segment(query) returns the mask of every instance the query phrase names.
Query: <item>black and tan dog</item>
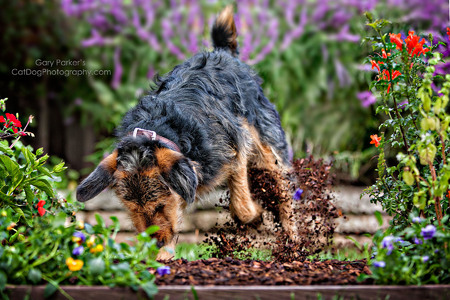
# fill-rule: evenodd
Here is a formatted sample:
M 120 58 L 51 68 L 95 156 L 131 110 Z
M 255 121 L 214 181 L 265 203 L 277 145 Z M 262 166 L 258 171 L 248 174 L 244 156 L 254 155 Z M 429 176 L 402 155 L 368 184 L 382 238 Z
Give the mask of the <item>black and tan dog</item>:
M 237 36 L 231 7 L 227 7 L 217 18 L 212 29 L 213 51 L 198 54 L 179 65 L 157 82 L 157 88 L 142 98 L 138 104 L 126 114 L 118 131 L 117 149 L 102 161 L 99 165 L 78 187 L 77 200 L 84 202 L 94 197 L 107 187 L 111 187 L 130 212 L 133 223 L 138 231 L 143 231 L 151 225 L 158 225 L 161 229 L 155 234 L 160 246 L 170 244 L 175 234 L 184 208 L 195 201 L 197 196 L 208 192 L 227 182 L 230 193 L 230 209 L 232 214 L 244 223 L 250 223 L 260 219 L 262 208 L 250 196 L 247 169 L 253 167 L 283 174 L 289 167 L 288 148 L 278 114 L 274 107 L 264 95 L 260 85 L 261 80 L 251 68 L 238 59 Z M 288 217 L 291 212 L 291 201 L 284 201 L 279 208 L 281 220 L 286 231 L 293 232 L 293 224 Z

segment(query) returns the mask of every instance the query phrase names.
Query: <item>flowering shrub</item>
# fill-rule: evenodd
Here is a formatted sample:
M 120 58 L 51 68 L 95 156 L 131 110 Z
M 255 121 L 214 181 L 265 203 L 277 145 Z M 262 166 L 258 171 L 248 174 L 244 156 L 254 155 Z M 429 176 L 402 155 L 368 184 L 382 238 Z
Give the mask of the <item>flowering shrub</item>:
M 106 227 L 103 219 L 96 214 L 97 224 L 93 226 L 76 221 L 75 215 L 81 204 L 77 202 L 73 204 L 64 199 L 59 199 L 52 182 L 65 170 L 63 161 L 51 169 L 44 166 L 49 157 L 40 148 L 36 152 L 30 147 L 25 146 L 18 140 L 25 135 L 32 136 L 20 122 L 18 116 L 8 113 L 0 117 L 3 127 L 0 131 L 0 240 L 0 296 L 5 297 L 5 284 L 48 284 L 44 295 L 48 296 L 58 290 L 71 299 L 59 286 L 65 284 L 71 284 L 121 286 L 129 286 L 135 290 L 141 287 L 150 298 L 157 292 L 153 275 L 150 271 L 162 266 L 155 261 L 158 250 L 155 239 L 150 237 L 158 228 L 153 226 L 137 236 L 133 246 L 123 243 L 116 243 L 115 238 L 120 227 L 117 217 L 111 217 L 113 225 Z M 5 99 L 0 100 L 1 108 L 5 112 Z M 170 273 L 170 269 L 165 268 L 165 274 Z M 13 139 L 11 146 L 7 138 Z
M 450 74 L 444 77 L 435 74 L 435 67 L 441 60 L 442 54 L 437 51 L 439 44 L 433 44 L 433 36 L 429 37 L 428 42 L 410 30 L 405 38 L 399 33 L 383 34 L 383 30 L 390 22 L 383 20 L 373 21 L 371 15 L 367 14 L 371 26 L 378 35 L 366 39 L 372 43 L 375 54 L 368 58 L 372 66 L 378 73 L 370 88 L 379 95 L 380 101 L 377 105 L 377 113 L 384 113 L 387 119 L 379 128 L 381 136 L 371 135 L 372 143 L 379 149 L 377 182 L 366 191 L 374 201 L 381 204 L 388 214 L 393 215 L 393 220 L 389 229 L 384 233 L 380 232 L 374 237 L 375 249 L 372 265 L 373 277 L 380 283 L 420 284 L 431 283 L 450 283 L 450 277 L 447 272 L 450 267 L 450 251 L 448 247 L 450 236 L 448 224 L 449 212 L 449 181 L 450 177 L 449 144 L 448 135 L 450 119 L 446 109 L 449 100 Z M 396 153 L 397 162 L 392 162 L 384 158 L 390 153 Z

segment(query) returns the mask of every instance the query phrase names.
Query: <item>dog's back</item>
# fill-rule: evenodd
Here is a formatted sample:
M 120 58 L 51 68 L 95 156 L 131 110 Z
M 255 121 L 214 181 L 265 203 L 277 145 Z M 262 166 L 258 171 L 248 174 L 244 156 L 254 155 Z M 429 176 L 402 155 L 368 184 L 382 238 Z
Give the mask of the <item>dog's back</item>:
M 217 19 L 212 30 L 214 51 L 199 53 L 176 67 L 169 73 L 158 80 L 156 89 L 142 98 L 138 106 L 127 113 L 119 130 L 119 137 L 123 137 L 136 127 L 152 129 L 179 145 L 184 155 L 200 164 L 204 173 L 200 183 L 209 184 L 224 165 L 230 163 L 240 151 L 245 151 L 249 140 L 248 131 L 242 126 L 245 124 L 255 128 L 263 142 L 269 145 L 284 164 L 289 166 L 288 149 L 284 132 L 281 126 L 279 116 L 274 107 L 265 96 L 260 85 L 262 81 L 250 67 L 238 59 L 237 36 L 231 8 L 223 11 Z

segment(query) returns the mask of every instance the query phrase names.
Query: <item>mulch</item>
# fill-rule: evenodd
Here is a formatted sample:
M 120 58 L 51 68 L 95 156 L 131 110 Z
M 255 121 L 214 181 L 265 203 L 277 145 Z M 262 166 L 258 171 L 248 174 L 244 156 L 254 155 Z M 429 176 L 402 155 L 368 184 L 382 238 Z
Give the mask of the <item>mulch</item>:
M 206 260 L 188 261 L 184 259 L 172 260 L 162 262 L 171 269 L 171 273 L 166 275 L 161 276 L 154 271 L 156 278 L 155 282 L 158 286 L 171 285 L 194 285 L 198 286 L 225 285 L 236 286 L 253 285 L 342 285 L 371 284 L 370 280 L 362 283 L 358 283 L 357 279 L 360 274 L 369 274 L 370 272 L 365 260 L 348 261 L 330 260 L 321 261 L 317 260 L 310 260 L 287 262 L 283 263 L 271 261 L 241 260 L 228 257 L 223 259 L 211 258 Z

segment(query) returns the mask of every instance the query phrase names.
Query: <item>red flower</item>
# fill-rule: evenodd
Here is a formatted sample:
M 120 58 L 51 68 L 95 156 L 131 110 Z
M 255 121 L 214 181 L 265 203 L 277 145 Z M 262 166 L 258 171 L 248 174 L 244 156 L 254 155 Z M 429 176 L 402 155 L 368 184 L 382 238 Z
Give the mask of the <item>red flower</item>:
M 375 144 L 375 147 L 377 147 L 381 144 L 379 142 L 381 141 L 381 137 L 378 137 L 376 133 L 375 135 L 370 135 L 371 140 L 370 144 Z
M 6 117 L 7 117 L 9 121 L 13 123 L 13 127 L 14 126 L 18 128 L 21 128 L 22 126 L 21 122 L 12 114 L 6 113 Z
M 397 49 L 401 51 L 402 49 L 403 42 L 401 38 L 401 34 L 400 33 L 396 34 L 398 35 L 391 33 L 389 34 L 391 43 L 392 43 L 396 44 L 397 48 Z
M 372 71 L 375 67 L 378 71 L 379 72 L 380 72 L 380 68 L 376 61 L 372 60 L 371 61 L 372 67 Z
M 447 29 L 447 34 L 449 37 L 450 40 L 450 29 L 448 26 Z
M 38 207 L 38 212 L 41 217 L 46 213 L 46 209 L 42 207 Z
M 6 123 L 6 121 L 4 117 L 2 116 L 0 116 L 0 123 Z
M 43 200 L 40 200 L 37 205 L 38 207 L 37 209 L 39 214 L 41 217 L 46 213 L 46 209 L 43 206 L 47 203 Z

